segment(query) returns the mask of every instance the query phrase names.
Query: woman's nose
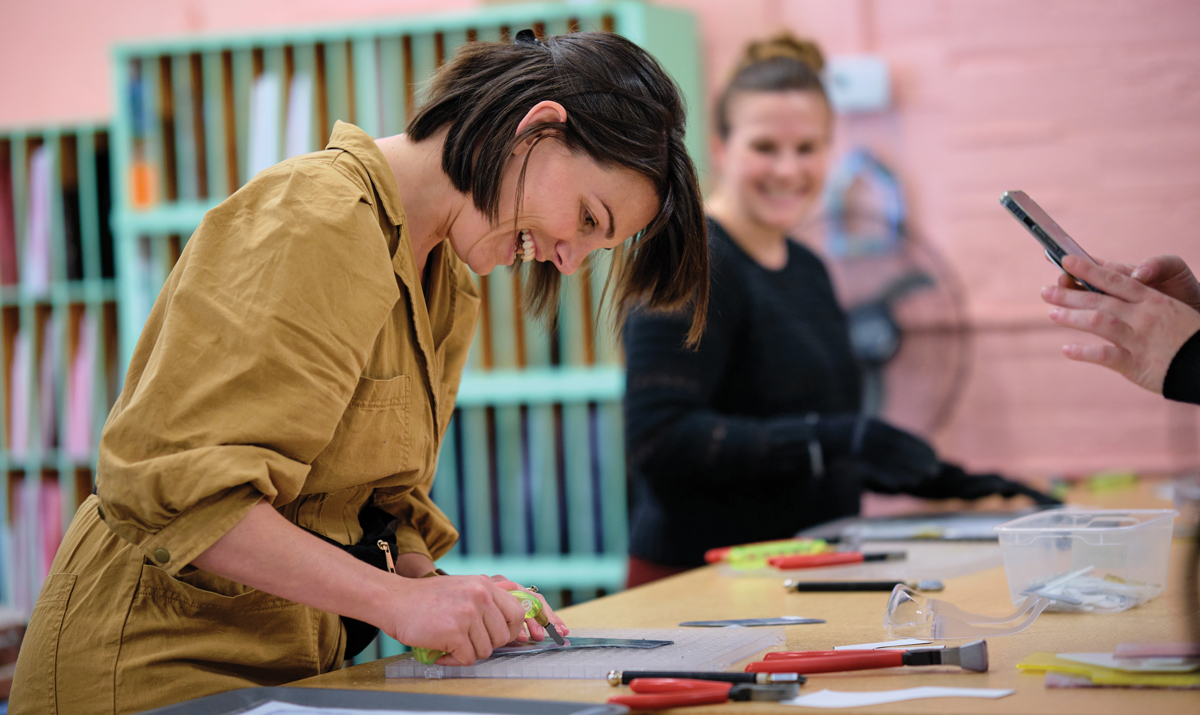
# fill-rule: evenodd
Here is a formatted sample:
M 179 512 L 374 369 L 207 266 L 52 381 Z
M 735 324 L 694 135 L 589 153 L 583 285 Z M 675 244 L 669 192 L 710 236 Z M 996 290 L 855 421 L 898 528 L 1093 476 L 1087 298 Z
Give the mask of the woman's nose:
M 783 153 L 785 154 L 772 163 L 772 169 L 776 176 L 784 178 L 796 178 L 802 175 L 804 170 L 804 164 L 803 160 L 789 153 Z
M 587 255 L 581 251 L 573 251 L 569 243 L 565 242 L 561 242 L 555 246 L 555 257 L 554 262 L 558 270 L 564 275 L 573 275 L 582 262 L 582 256 Z
M 598 239 L 594 241 L 582 240 L 557 242 L 554 249 L 554 262 L 558 270 L 564 275 L 573 275 L 588 255 L 603 243 Z

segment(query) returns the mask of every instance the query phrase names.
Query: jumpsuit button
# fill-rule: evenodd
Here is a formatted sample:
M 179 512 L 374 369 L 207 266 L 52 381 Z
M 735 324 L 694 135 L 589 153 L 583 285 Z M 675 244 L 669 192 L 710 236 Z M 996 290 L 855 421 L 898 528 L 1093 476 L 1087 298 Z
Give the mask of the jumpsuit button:
M 166 549 L 160 548 L 154 552 L 154 557 L 156 561 L 160 564 L 166 564 L 170 559 L 169 553 Z

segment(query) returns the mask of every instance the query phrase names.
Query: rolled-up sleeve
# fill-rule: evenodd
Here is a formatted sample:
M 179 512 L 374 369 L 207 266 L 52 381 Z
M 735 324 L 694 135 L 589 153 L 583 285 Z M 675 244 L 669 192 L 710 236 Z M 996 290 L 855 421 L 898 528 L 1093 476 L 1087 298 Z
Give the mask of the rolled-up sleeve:
M 97 489 L 107 526 L 173 575 L 228 531 L 262 498 L 279 505 L 297 497 L 313 460 L 329 442 L 352 396 L 375 339 L 399 295 L 387 243 L 369 198 L 329 162 L 300 162 L 270 169 L 208 214 L 188 244 L 157 301 L 133 355 L 123 391 L 106 424 L 101 441 Z

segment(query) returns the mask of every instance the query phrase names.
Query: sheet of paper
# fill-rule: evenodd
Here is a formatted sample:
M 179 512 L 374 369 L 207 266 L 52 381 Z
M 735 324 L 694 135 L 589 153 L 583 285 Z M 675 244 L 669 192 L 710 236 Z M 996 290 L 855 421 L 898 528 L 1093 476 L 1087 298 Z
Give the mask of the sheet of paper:
M 795 616 L 781 616 L 775 617 L 718 620 L 700 621 L 691 621 L 680 623 L 681 627 L 723 627 L 727 628 L 811 624 L 821 624 L 826 622 L 825 620 Z
M 240 715 L 397 715 L 454 715 L 469 715 L 466 713 L 454 713 L 450 711 L 405 711 L 365 709 L 312 707 L 276 701 L 270 701 L 245 712 Z
M 249 174 L 253 176 L 279 162 L 280 134 L 281 85 L 278 75 L 273 72 L 265 72 L 258 77 L 253 86 L 250 107 Z
M 44 144 L 31 151 L 28 184 L 28 206 L 24 252 L 21 280 L 25 290 L 34 295 L 42 295 L 48 290 L 50 279 L 50 258 L 52 195 L 52 156 Z
M 1090 678 L 1093 684 L 1100 686 L 1155 687 L 1200 687 L 1200 673 L 1179 673 L 1129 672 L 1061 658 L 1053 653 L 1037 652 L 1027 655 L 1017 663 L 1017 669 L 1026 672 L 1061 672 Z
M 78 329 L 77 353 L 72 359 L 69 381 L 66 413 L 66 433 L 64 441 L 67 452 L 73 459 L 84 460 L 90 457 L 92 428 L 93 390 L 93 377 L 97 338 L 97 324 L 90 312 L 85 312 L 80 321 Z
M 312 139 L 313 82 L 311 76 L 303 72 L 297 72 L 292 78 L 289 91 L 286 124 L 285 153 L 288 158 L 308 153 L 315 150 Z
M 851 645 L 835 646 L 834 650 L 864 650 L 908 646 L 921 646 L 926 649 L 940 649 L 946 647 L 943 645 L 926 645 L 932 643 L 926 640 L 911 638 L 890 641 Z
M 1016 691 L 1009 689 L 959 688 L 926 686 L 904 689 L 877 691 L 851 692 L 824 690 L 782 702 L 786 704 L 808 707 L 827 708 L 838 708 L 859 707 L 927 698 L 966 697 L 993 699 L 1004 697 Z
M 1061 659 L 1110 668 L 1122 671 L 1136 672 L 1185 673 L 1200 670 L 1200 659 L 1166 658 L 1117 659 L 1113 653 L 1059 653 L 1057 657 Z
M 1141 643 L 1131 642 L 1118 644 L 1113 654 L 1118 658 L 1171 657 L 1200 657 L 1200 643 L 1176 642 Z
M 40 548 L 38 567 L 39 578 L 44 579 L 50 572 L 52 563 L 60 544 L 63 531 L 62 524 L 62 497 L 59 483 L 55 480 L 46 480 L 41 482 L 41 492 L 39 528 Z
M 38 382 L 39 443 L 43 450 L 50 451 L 56 447 L 59 441 L 58 428 L 58 399 L 61 392 L 58 375 L 59 354 L 61 343 L 59 327 L 60 317 L 53 313 L 43 326 Z
M 28 447 L 28 425 L 32 378 L 30 362 L 31 358 L 31 350 L 29 332 L 25 330 L 19 330 L 14 338 L 11 369 L 11 380 L 12 392 L 10 396 L 9 433 L 9 447 L 11 459 L 19 462 L 25 458 Z

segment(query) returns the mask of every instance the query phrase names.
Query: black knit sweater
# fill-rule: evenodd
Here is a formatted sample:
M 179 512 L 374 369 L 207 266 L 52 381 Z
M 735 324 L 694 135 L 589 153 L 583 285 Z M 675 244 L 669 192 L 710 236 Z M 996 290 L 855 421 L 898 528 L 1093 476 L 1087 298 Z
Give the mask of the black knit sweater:
M 1181 347 L 1169 366 L 1164 382 L 1163 395 L 1169 399 L 1181 402 L 1200 404 L 1200 331 L 1198 331 Z
M 625 403 L 627 446 L 632 472 L 631 554 L 667 566 L 702 565 L 704 551 L 711 547 L 786 537 L 809 525 L 859 512 L 859 485 L 851 480 L 839 480 L 835 471 L 814 479 L 810 449 L 813 437 L 806 414 L 857 413 L 861 402 L 861 375 L 850 344 L 846 318 L 838 304 L 822 260 L 805 248 L 789 240 L 787 266 L 777 271 L 766 269 L 747 255 L 714 220 L 709 220 L 711 287 L 706 329 L 697 351 L 684 347 L 689 322 L 686 316 L 633 314 L 625 329 L 628 371 Z

